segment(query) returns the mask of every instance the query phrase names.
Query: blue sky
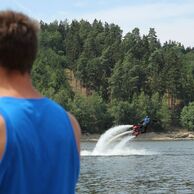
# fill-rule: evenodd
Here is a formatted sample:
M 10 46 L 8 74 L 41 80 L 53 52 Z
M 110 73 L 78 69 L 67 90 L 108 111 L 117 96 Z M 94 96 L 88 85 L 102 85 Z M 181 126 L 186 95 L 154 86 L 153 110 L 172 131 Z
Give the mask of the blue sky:
M 68 19 L 70 22 L 73 18 L 78 20 L 83 19 L 92 22 L 95 18 L 103 22 L 114 23 L 119 25 L 123 31 L 123 35 L 130 31 L 137 26 L 140 30 L 141 34 L 147 34 L 150 27 L 155 28 L 159 39 L 163 42 L 170 39 L 180 42 L 186 46 L 194 47 L 194 0 L 51 0 L 5 0 L 0 0 L 0 10 L 11 9 L 23 12 L 38 20 L 42 20 L 45 22 L 51 22 L 55 20 L 63 20 Z

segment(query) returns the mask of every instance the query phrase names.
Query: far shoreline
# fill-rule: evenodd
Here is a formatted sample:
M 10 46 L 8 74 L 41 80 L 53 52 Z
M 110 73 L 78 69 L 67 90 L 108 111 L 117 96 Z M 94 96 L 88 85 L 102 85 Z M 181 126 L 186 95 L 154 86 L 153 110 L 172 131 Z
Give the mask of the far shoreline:
M 176 132 L 165 132 L 167 133 L 161 132 L 147 132 L 149 133 L 139 135 L 138 137 L 133 140 L 136 141 L 170 141 L 187 140 L 194 140 L 194 132 L 188 131 L 178 131 Z M 97 142 L 99 139 L 101 135 L 102 134 L 82 134 L 81 141 L 82 142 Z

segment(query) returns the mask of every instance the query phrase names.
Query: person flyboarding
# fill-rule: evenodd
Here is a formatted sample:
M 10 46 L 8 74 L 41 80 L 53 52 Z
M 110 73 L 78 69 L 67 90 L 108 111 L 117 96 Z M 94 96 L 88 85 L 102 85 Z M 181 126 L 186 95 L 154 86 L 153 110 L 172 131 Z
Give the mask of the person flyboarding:
M 136 136 L 137 136 L 142 133 L 146 133 L 147 132 L 147 128 L 150 123 L 150 118 L 151 117 L 147 116 L 137 125 L 133 125 L 133 133 L 132 134 Z
M 150 123 L 150 118 L 151 117 L 147 116 L 140 122 L 141 124 L 141 128 L 140 126 L 141 133 L 146 133 L 147 132 L 147 128 Z

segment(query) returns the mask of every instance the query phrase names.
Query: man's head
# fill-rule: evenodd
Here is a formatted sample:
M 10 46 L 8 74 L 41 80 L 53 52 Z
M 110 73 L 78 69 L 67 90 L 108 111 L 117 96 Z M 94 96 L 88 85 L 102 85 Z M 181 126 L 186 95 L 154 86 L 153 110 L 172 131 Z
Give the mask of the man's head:
M 37 49 L 38 45 L 37 34 L 39 30 L 39 24 L 25 15 L 24 14 L 12 11 L 1 11 L 0 14 L 0 67 L 3 67 L 5 70 L 10 71 L 17 71 L 23 74 L 25 73 L 29 73 L 31 71 L 32 65 L 36 57 Z

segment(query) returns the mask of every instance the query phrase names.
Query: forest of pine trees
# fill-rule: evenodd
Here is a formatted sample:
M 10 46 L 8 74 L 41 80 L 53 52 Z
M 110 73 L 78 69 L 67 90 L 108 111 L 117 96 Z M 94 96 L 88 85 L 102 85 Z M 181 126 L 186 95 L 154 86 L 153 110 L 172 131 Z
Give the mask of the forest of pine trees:
M 154 28 L 150 28 L 148 35 L 141 35 L 139 29 L 135 28 L 130 32 L 123 36 L 122 31 L 118 25 L 105 23 L 95 20 L 91 23 L 83 20 L 79 21 L 74 20 L 70 23 L 66 20 L 59 22 L 55 21 L 49 24 L 40 21 L 41 31 L 39 35 L 40 43 L 38 55 L 32 71 L 33 82 L 43 95 L 45 95 L 55 100 L 68 110 L 74 114 L 80 123 L 82 130 L 91 133 L 101 133 L 113 125 L 138 123 L 145 115 L 149 115 L 153 121 L 151 126 L 152 130 L 157 131 L 172 130 L 176 127 L 185 127 L 190 130 L 194 130 L 194 120 L 193 116 L 194 108 L 194 70 L 194 48 L 186 48 L 180 43 L 171 40 L 161 44 Z M 74 81 L 79 82 L 79 88 L 84 88 L 84 92 L 81 92 L 71 85 L 72 78 L 66 73 L 71 71 Z

